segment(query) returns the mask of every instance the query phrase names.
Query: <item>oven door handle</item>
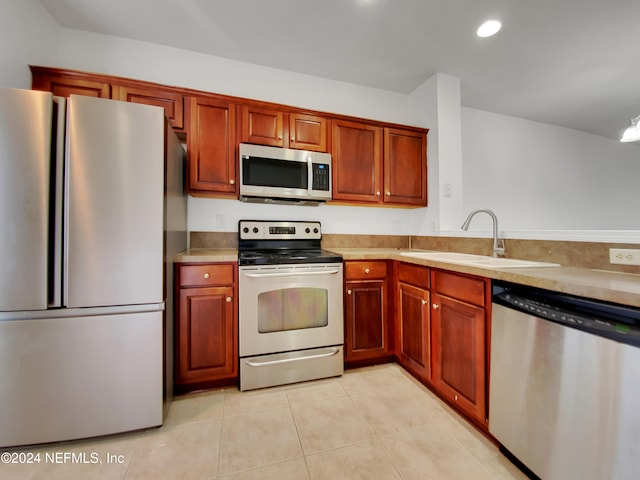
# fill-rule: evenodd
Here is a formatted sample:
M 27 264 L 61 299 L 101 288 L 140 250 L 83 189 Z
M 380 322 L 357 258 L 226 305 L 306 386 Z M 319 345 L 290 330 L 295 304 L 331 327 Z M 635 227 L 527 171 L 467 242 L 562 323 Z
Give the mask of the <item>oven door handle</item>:
M 255 278 L 281 277 L 286 276 L 302 276 L 323 275 L 336 274 L 340 272 L 339 268 L 334 270 L 312 271 L 291 271 L 287 272 L 267 273 L 243 273 L 243 275 L 248 277 Z
M 294 362 L 298 361 L 315 359 L 333 356 L 340 352 L 340 348 L 334 348 L 330 351 L 325 353 L 282 359 L 267 361 L 262 361 L 248 360 L 244 363 L 248 366 L 255 367 L 264 367 L 279 364 Z

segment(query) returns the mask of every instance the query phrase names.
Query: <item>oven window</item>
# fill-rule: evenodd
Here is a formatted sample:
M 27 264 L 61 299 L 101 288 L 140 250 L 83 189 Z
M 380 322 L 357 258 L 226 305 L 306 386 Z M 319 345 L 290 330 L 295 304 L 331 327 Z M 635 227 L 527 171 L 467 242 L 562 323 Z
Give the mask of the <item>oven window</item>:
M 258 294 L 258 333 L 266 333 L 320 327 L 326 327 L 328 323 L 328 290 L 319 288 L 287 288 Z

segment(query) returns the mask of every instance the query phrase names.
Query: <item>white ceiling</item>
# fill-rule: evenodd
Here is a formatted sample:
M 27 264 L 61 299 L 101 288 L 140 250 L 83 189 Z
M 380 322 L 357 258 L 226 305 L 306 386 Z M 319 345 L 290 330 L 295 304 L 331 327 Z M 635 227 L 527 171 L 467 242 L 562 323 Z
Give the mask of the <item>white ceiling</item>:
M 125 37 L 326 78 L 400 92 L 410 92 L 437 71 L 461 78 L 462 102 L 464 106 L 550 123 L 617 139 L 632 117 L 640 115 L 640 0 L 39 0 L 62 27 Z M 480 23 L 490 17 L 503 21 L 503 28 L 496 36 L 483 39 L 476 37 L 475 32 Z

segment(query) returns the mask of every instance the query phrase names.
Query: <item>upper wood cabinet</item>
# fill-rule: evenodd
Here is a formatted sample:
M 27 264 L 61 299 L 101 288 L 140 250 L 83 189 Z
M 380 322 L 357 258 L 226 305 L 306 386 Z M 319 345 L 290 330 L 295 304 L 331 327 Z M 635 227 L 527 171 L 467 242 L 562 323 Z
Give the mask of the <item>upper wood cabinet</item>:
M 181 93 L 173 91 L 169 89 L 136 87 L 130 86 L 112 85 L 112 98 L 118 100 L 149 105 L 162 107 L 174 128 L 182 130 L 184 128 L 183 97 Z
M 238 196 L 236 151 L 235 130 L 236 122 L 235 118 L 236 106 L 232 103 L 214 98 L 204 97 L 191 97 L 189 106 L 190 122 L 187 159 L 188 169 L 188 190 L 219 196 Z
M 242 105 L 241 124 L 241 142 L 322 152 L 327 152 L 327 119 L 323 117 L 304 113 L 292 112 L 288 113 L 283 111 L 266 108 L 259 105 Z
M 30 66 L 32 74 L 32 88 L 65 97 L 74 94 L 114 99 L 162 107 L 175 130 L 188 141 L 188 193 L 197 196 L 217 196 L 237 198 L 239 193 L 238 184 L 237 147 L 241 142 L 280 147 L 331 153 L 333 158 L 332 175 L 332 193 L 335 203 L 376 206 L 420 207 L 427 205 L 427 129 L 392 124 L 315 111 L 306 111 L 295 107 L 228 96 L 119 77 L 46 67 Z
M 423 206 L 427 205 L 427 171 L 426 148 L 426 133 L 396 128 L 384 128 L 384 203 Z
M 184 118 L 184 100 L 183 93 L 178 89 L 144 82 L 86 73 L 39 67 L 31 67 L 32 73 L 32 89 L 48 91 L 57 96 L 67 97 L 72 94 L 104 98 L 162 107 L 175 130 L 181 131 L 185 129 Z
M 111 85 L 107 82 L 82 78 L 78 76 L 64 76 L 51 74 L 36 68 L 32 67 L 32 89 L 50 92 L 56 96 L 67 97 L 73 94 L 102 98 L 111 98 Z
M 302 113 L 289 113 L 289 144 L 290 148 L 301 149 L 322 152 L 327 152 L 328 120 L 324 117 Z
M 333 120 L 332 125 L 332 140 L 333 200 L 352 202 L 376 204 L 382 201 L 381 192 L 382 164 L 381 164 L 383 141 L 382 128 L 374 125 L 340 120 Z
M 333 176 L 333 200 L 340 201 L 374 204 L 425 206 L 427 202 L 426 135 L 424 131 L 383 127 L 369 124 L 334 120 L 332 132 Z

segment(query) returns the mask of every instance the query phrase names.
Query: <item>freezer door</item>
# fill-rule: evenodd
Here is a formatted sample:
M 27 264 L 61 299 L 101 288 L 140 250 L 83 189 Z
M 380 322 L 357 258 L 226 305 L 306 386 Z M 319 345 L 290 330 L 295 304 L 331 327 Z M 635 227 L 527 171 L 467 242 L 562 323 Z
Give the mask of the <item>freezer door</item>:
M 47 282 L 49 202 L 50 182 L 49 184 L 52 117 L 52 97 L 50 93 L 10 89 L 0 89 L 0 244 L 2 248 L 2 274 L 0 278 L 0 311 L 42 310 L 47 308 L 48 299 Z
M 0 402 L 2 409 L 0 416 L 0 447 L 6 447 L 93 437 L 155 426 L 162 424 L 162 311 L 59 318 L 46 318 L 10 321 L 0 321 Z
M 164 110 L 157 107 L 72 95 L 68 101 L 66 194 L 67 204 L 65 231 L 65 281 L 64 296 L 66 307 L 81 307 L 162 303 L 163 252 Z

